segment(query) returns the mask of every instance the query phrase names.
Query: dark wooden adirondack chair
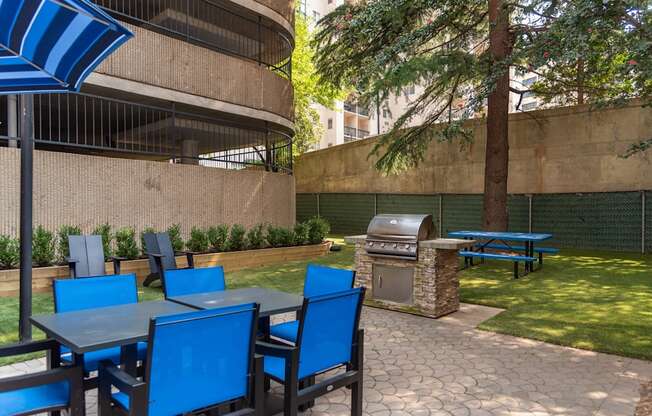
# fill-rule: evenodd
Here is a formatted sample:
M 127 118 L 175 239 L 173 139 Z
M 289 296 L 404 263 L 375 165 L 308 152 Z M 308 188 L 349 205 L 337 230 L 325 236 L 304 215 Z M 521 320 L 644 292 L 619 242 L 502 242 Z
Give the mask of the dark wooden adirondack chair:
M 70 256 L 66 259 L 70 269 L 71 277 L 76 278 L 98 276 L 102 276 L 106 274 L 105 267 L 105 261 L 101 235 L 70 235 L 68 237 Z M 114 270 L 114 274 L 120 274 L 120 262 L 127 259 L 119 257 L 112 257 L 109 259 L 113 262 Z
M 194 253 L 185 251 L 179 252 L 174 252 L 168 233 L 165 232 L 161 233 L 145 233 L 143 237 L 145 245 L 145 251 L 149 260 L 150 274 L 143 283 L 144 286 L 148 286 L 153 282 L 160 279 L 162 273 L 166 270 L 174 270 L 178 269 L 175 256 L 185 254 L 187 258 L 188 268 L 194 268 Z

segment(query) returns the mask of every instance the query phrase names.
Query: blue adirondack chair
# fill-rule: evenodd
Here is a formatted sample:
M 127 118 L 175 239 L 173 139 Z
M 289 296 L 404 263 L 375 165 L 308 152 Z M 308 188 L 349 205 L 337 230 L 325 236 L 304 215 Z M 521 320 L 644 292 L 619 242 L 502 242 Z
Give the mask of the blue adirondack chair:
M 317 397 L 343 387 L 351 387 L 351 416 L 362 415 L 363 346 L 364 338 L 363 330 L 358 329 L 362 303 L 364 296 L 364 288 L 357 288 L 333 294 L 305 298 L 300 315 L 297 341 L 295 346 L 258 342 L 255 352 L 264 356 L 264 370 L 266 376 L 284 385 L 283 412 L 285 416 L 296 416 L 300 406 L 310 403 Z M 324 379 L 313 386 L 311 382 L 306 385 L 301 383 L 313 379 L 318 375 L 337 368 L 345 368 L 345 371 Z
M 81 279 L 69 279 L 55 280 L 53 284 L 55 313 L 59 313 L 134 303 L 138 302 L 136 274 L 111 275 L 85 278 Z M 83 368 L 86 375 L 97 370 L 100 361 L 109 359 L 118 364 L 120 363 L 121 351 L 120 347 L 113 347 L 83 354 Z M 64 346 L 61 350 L 61 361 L 68 364 L 73 362 L 73 356 L 69 349 Z M 146 356 L 147 343 L 138 343 L 138 358 L 142 360 Z
M 222 266 L 193 269 L 185 269 L 167 270 L 162 276 L 162 285 L 164 292 L 166 298 L 207 292 L 224 291 L 226 286 L 225 281 L 224 270 Z
M 253 358 L 259 306 L 255 303 L 223 308 L 204 310 L 155 318 L 150 321 L 148 352 L 143 380 L 139 380 L 129 375 L 109 361 L 101 362 L 99 373 L 99 415 L 123 414 L 139 416 L 159 416 L 178 415 L 228 404 L 240 409 L 235 414 L 241 415 L 250 414 L 262 415 L 263 397 L 262 357 Z M 117 392 L 112 394 L 112 388 L 117 388 Z
M 28 415 L 46 412 L 56 412 L 62 410 L 67 410 L 71 416 L 83 415 L 83 376 L 81 366 L 66 366 L 24 375 L 9 377 L 0 379 L 0 416 Z M 59 344 L 52 340 L 46 340 L 0 347 L 0 357 L 6 357 L 42 351 L 47 351 L 49 358 L 56 357 L 59 353 Z
M 98 276 L 106 275 L 105 266 L 105 261 L 102 241 L 102 237 L 98 235 L 70 235 L 68 238 L 70 256 L 66 258 L 70 271 L 71 277 L 76 278 Z M 109 258 L 113 263 L 114 274 L 120 274 L 120 262 L 128 259 L 114 256 Z
M 153 282 L 159 279 L 166 271 L 178 269 L 176 258 L 177 255 L 186 255 L 188 268 L 194 268 L 194 253 L 185 251 L 181 251 L 175 252 L 173 248 L 169 235 L 166 231 L 162 233 L 144 233 L 143 238 L 145 245 L 145 250 L 149 260 L 150 271 L 150 275 L 144 280 L 143 285 L 148 286 Z
M 352 288 L 355 280 L 355 270 L 340 269 L 317 265 L 309 264 L 307 268 L 304 286 L 303 297 L 307 298 L 339 292 Z M 296 342 L 299 322 L 295 320 L 270 326 L 270 333 L 273 337 L 293 343 Z

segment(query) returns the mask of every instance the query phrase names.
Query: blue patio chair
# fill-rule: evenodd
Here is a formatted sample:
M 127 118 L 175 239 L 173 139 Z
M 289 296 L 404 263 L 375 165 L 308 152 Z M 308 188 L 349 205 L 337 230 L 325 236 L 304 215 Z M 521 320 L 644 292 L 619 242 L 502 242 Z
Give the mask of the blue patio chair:
M 58 279 L 53 282 L 55 313 L 59 313 L 128 304 L 138 303 L 136 274 L 112 275 L 84 278 L 80 279 Z M 113 347 L 83 354 L 83 368 L 86 375 L 97 370 L 100 361 L 110 359 L 116 364 L 120 364 L 121 352 L 121 347 Z M 72 363 L 74 358 L 68 347 L 62 346 L 61 360 L 65 363 Z M 138 358 L 141 360 L 145 358 L 147 348 L 146 343 L 138 343 Z
M 224 291 L 226 286 L 225 281 L 224 270 L 222 266 L 193 269 L 184 269 L 168 270 L 163 273 L 162 278 L 162 284 L 164 292 L 166 298 L 207 292 Z
M 363 330 L 358 329 L 365 288 L 357 288 L 333 294 L 305 298 L 300 316 L 297 342 L 294 346 L 261 342 L 257 343 L 256 352 L 264 356 L 264 367 L 266 376 L 284 385 L 284 401 L 283 411 L 285 416 L 296 416 L 300 406 L 308 404 L 318 397 L 331 391 L 344 387 L 351 387 L 351 416 L 362 415 L 363 346 L 364 338 Z M 315 376 L 337 368 L 345 368 L 345 371 L 326 378 L 313 385 L 311 381 L 304 386 L 302 382 L 314 380 Z
M 45 412 L 57 412 L 61 410 L 67 410 L 71 416 L 83 415 L 83 381 L 82 368 L 78 366 L 67 366 L 18 376 L 0 378 L 0 416 L 30 415 Z M 6 357 L 42 351 L 47 351 L 49 360 L 59 354 L 59 344 L 52 340 L 45 340 L 0 347 L 0 357 Z
M 331 267 L 309 264 L 307 268 L 304 286 L 303 296 L 306 297 L 320 296 L 343 291 L 352 288 L 355 280 L 355 271 L 344 269 L 331 268 Z M 295 320 L 270 326 L 270 334 L 276 338 L 292 343 L 296 342 L 298 329 L 298 321 Z
M 131 376 L 107 360 L 100 364 L 99 399 L 99 416 L 122 414 L 141 416 L 160 416 L 177 415 L 229 405 L 234 409 L 245 406 L 234 413 L 239 415 L 250 414 L 262 415 L 263 385 L 263 357 L 254 358 L 254 348 L 259 306 L 254 303 L 223 308 L 204 310 L 154 318 L 149 323 L 148 357 L 142 381 Z M 112 388 L 118 389 L 117 393 L 112 393 Z

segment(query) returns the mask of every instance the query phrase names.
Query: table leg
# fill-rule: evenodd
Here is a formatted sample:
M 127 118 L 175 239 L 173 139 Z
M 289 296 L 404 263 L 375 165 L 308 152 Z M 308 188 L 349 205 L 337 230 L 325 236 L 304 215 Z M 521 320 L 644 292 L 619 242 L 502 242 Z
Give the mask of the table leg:
M 85 375 L 85 379 L 83 383 L 82 384 L 82 389 L 84 390 L 82 393 L 81 402 L 80 404 L 82 415 L 85 415 L 86 408 L 85 399 L 85 391 L 87 390 L 86 385 L 86 376 L 88 375 Z M 84 363 L 83 354 L 72 353 L 72 361 L 73 365 L 78 365 L 83 367 Z
M 525 243 L 525 256 L 530 256 L 530 243 L 531 242 L 527 241 Z M 525 267 L 525 274 L 528 274 L 530 269 L 530 262 L 528 261 L 526 261 L 524 265 Z
M 46 363 L 47 369 L 54 369 L 60 367 L 61 359 L 61 353 L 60 346 L 59 346 L 47 351 L 46 359 Z M 48 413 L 49 416 L 60 416 L 62 412 L 58 411 L 53 411 Z
M 121 361 L 124 367 L 125 372 L 135 377 L 137 376 L 137 344 L 129 344 L 121 347 Z
M 262 338 L 264 342 L 270 342 L 270 328 L 271 324 L 270 317 L 266 316 L 267 317 L 260 317 L 258 323 L 258 329 L 261 334 L 262 332 Z M 270 378 L 265 375 L 264 378 L 264 391 L 267 392 L 271 389 L 271 382 Z

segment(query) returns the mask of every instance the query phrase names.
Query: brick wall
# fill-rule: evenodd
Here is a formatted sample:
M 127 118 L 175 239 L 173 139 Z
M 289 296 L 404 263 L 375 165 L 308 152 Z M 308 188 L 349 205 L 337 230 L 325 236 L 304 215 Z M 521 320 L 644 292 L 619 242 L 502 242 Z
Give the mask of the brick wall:
M 231 224 L 238 223 L 249 226 L 259 223 L 271 223 L 287 226 L 295 222 L 295 189 L 293 176 L 252 170 L 228 170 L 188 165 L 176 165 L 160 162 L 112 158 L 41 151 L 34 151 L 34 223 L 55 231 L 62 224 L 79 225 L 84 232 L 91 232 L 96 225 L 106 222 L 115 227 L 134 226 L 139 231 L 149 226 L 162 230 L 175 223 L 181 224 L 185 238 L 193 225 L 205 227 L 224 223 Z M 0 197 L 0 234 L 17 235 L 19 224 L 19 182 L 20 150 L 0 147 L 0 186 L 3 191 Z

